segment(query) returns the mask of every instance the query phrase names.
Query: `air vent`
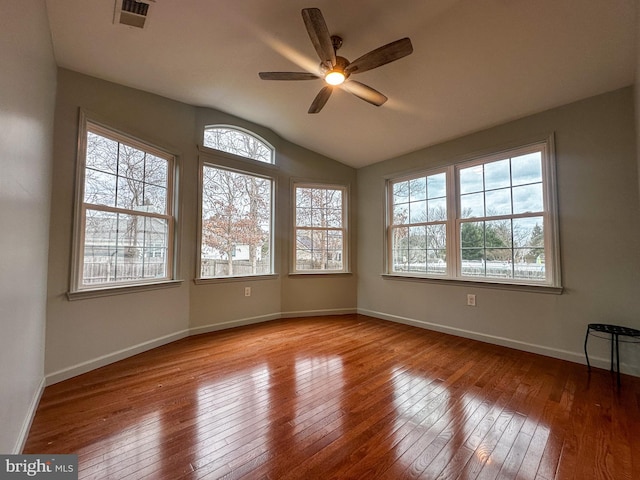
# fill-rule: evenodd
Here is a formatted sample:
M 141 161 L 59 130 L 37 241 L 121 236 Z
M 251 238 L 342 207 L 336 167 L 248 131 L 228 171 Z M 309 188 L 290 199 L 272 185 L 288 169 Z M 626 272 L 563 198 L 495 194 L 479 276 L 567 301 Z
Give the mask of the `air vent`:
M 147 15 L 149 10 L 149 3 L 134 1 L 136 0 L 116 0 L 116 11 L 115 22 L 122 24 L 139 28 L 143 28 L 147 19 Z

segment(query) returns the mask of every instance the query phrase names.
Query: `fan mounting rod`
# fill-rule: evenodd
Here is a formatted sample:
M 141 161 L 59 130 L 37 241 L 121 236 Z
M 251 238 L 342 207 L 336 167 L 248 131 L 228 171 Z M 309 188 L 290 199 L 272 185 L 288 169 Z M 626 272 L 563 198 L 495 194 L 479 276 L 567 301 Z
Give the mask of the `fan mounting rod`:
M 343 43 L 343 39 L 340 36 L 334 35 L 331 36 L 331 41 L 333 46 L 334 52 L 338 52 L 336 51 L 339 50 Z

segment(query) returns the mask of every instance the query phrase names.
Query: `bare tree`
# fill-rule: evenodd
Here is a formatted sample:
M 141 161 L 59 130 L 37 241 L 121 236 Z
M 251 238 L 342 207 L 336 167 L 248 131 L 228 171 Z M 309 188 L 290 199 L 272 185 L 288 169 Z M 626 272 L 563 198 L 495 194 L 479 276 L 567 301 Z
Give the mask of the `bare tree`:
M 203 244 L 222 254 L 227 261 L 227 275 L 234 275 L 234 252 L 239 245 L 246 245 L 249 249 L 252 273 L 257 273 L 257 265 L 258 253 L 270 240 L 269 222 L 264 220 L 270 218 L 271 192 L 271 182 L 263 178 L 212 167 L 205 167 L 203 176 L 202 235 Z

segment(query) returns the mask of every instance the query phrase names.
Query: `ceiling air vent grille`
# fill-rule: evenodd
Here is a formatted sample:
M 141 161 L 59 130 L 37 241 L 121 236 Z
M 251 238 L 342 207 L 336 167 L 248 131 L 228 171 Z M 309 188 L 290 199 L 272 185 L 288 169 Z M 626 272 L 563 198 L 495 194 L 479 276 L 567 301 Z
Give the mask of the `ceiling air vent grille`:
M 140 28 L 144 27 L 146 21 L 149 8 L 149 4 L 144 2 L 140 2 L 133 0 L 122 0 L 119 10 L 118 21 L 122 24 Z M 120 1 L 116 0 L 116 7 Z

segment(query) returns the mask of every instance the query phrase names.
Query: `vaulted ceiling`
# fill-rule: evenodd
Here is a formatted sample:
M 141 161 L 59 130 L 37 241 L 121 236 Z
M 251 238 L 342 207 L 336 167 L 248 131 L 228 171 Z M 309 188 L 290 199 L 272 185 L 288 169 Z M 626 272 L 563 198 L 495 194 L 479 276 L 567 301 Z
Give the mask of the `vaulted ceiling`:
M 115 0 L 47 0 L 54 51 L 59 66 L 194 105 L 215 108 L 268 127 L 288 140 L 352 166 L 363 166 L 550 108 L 633 84 L 636 65 L 636 0 L 359 0 L 339 1 L 317 0 L 307 5 L 295 0 L 240 0 L 236 1 L 194 0 L 151 0 L 144 29 L 114 23 Z M 339 53 L 350 60 L 398 38 L 411 37 L 414 52 L 405 58 L 359 75 L 356 79 L 385 94 L 390 99 L 381 107 L 373 106 L 344 91 L 337 89 L 321 112 L 312 116 L 306 112 L 324 81 L 263 81 L 257 76 L 259 71 L 313 71 L 319 62 L 300 15 L 303 7 L 320 7 L 331 34 L 341 35 L 344 43 Z

